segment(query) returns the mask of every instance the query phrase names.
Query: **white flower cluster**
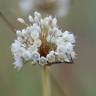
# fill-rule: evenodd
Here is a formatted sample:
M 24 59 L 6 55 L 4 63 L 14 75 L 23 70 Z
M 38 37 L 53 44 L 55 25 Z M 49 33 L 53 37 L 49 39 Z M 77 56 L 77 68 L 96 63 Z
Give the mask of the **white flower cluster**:
M 14 57 L 15 62 L 13 63 L 15 66 L 15 68 L 21 69 L 26 61 L 30 61 L 34 64 L 38 64 L 43 65 L 51 63 L 60 62 L 71 62 L 71 60 L 75 58 L 74 46 L 75 42 L 75 38 L 73 34 L 67 31 L 63 32 L 58 28 L 57 23 L 57 19 L 50 16 L 48 17 L 42 18 L 41 14 L 37 12 L 34 12 L 34 17 L 31 16 L 31 14 L 28 18 L 30 23 L 29 25 L 21 18 L 16 19 L 21 23 L 27 26 L 25 29 L 19 30 L 16 31 L 16 40 L 12 43 L 11 48 L 12 54 Z M 41 55 L 44 50 L 46 51 L 46 47 L 44 47 L 46 42 L 49 47 L 49 50 L 46 56 Z M 42 45 L 43 46 L 42 49 L 41 53 L 40 51 Z M 55 45 L 55 47 L 52 46 Z

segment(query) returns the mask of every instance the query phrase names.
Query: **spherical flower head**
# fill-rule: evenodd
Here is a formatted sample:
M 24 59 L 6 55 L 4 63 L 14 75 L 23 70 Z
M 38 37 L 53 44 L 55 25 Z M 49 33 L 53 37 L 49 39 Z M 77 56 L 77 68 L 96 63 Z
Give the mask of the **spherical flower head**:
M 49 17 L 42 18 L 41 14 L 37 12 L 34 12 L 34 16 L 29 15 L 28 19 L 30 24 L 27 24 L 22 18 L 18 18 L 17 21 L 18 21 L 26 26 L 25 28 L 21 30 L 17 30 L 16 33 L 16 39 L 12 44 L 11 49 L 13 57 L 15 61 L 14 64 L 16 69 L 17 67 L 20 70 L 23 66 L 24 63 L 26 63 L 26 61 L 29 61 L 33 63 L 34 64 L 38 64 L 43 66 L 47 64 L 51 64 L 57 62 L 55 63 L 64 62 L 71 62 L 71 60 L 75 58 L 74 46 L 75 44 L 75 37 L 72 33 L 67 31 L 63 32 L 60 30 L 57 24 L 58 23 L 56 17 L 54 18 L 51 16 L 47 16 Z

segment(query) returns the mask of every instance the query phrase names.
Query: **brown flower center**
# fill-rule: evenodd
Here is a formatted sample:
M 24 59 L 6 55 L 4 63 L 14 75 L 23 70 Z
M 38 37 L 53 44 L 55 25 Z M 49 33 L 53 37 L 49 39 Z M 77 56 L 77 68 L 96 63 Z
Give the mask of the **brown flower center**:
M 47 57 L 45 56 L 49 53 L 50 47 L 48 44 L 47 40 L 46 39 L 48 35 L 48 33 L 46 32 L 41 32 L 40 37 L 40 38 L 42 42 L 42 43 L 39 49 L 40 56 L 42 56 Z

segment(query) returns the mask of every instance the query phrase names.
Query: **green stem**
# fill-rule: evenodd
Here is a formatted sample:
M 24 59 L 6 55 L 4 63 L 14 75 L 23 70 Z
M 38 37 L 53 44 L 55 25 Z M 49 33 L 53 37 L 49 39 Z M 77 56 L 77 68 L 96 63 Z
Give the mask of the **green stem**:
M 51 92 L 50 79 L 49 68 L 50 66 L 45 65 L 43 68 L 42 75 L 43 75 L 42 79 L 43 77 L 43 96 L 51 96 Z

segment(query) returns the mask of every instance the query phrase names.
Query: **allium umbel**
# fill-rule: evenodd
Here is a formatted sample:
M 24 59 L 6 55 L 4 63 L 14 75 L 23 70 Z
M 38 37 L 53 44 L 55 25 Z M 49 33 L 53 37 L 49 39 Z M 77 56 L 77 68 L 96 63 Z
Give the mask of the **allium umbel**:
M 28 18 L 30 23 L 29 25 L 21 18 L 16 19 L 21 23 L 26 25 L 27 27 L 21 30 L 17 30 L 16 33 L 16 40 L 12 43 L 11 48 L 12 54 L 15 60 L 13 64 L 15 65 L 15 68 L 20 69 L 24 66 L 22 65 L 28 61 L 32 62 L 32 64 L 39 64 L 44 66 L 46 64 L 51 64 L 63 62 L 72 62 L 75 57 L 74 47 L 75 43 L 75 39 L 74 35 L 70 32 L 67 31 L 63 32 L 60 30 L 57 24 L 57 19 L 50 16 L 43 18 L 42 17 L 40 13 L 36 12 L 34 12 L 34 16 L 33 18 L 30 14 Z

